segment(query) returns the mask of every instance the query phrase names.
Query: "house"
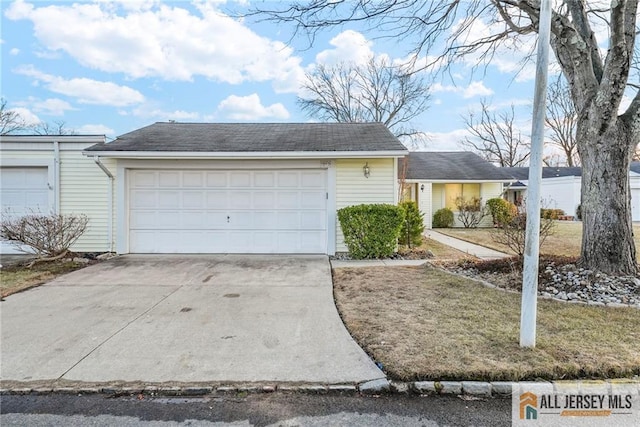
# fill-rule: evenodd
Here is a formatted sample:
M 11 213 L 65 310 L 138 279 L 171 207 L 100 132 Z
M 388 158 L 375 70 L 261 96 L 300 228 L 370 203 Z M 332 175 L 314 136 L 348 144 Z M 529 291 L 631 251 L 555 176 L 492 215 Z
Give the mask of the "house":
M 85 213 L 90 218 L 89 229 L 73 249 L 79 251 L 114 251 L 121 253 L 334 253 L 346 250 L 336 213 L 341 207 L 364 203 L 398 203 L 398 160 L 407 154 L 406 148 L 380 123 L 224 124 L 170 122 L 153 124 L 123 135 L 108 143 L 102 137 L 0 137 L 1 173 L 20 174 L 35 166 L 46 169 L 48 192 L 59 194 L 60 205 L 50 204 L 55 211 Z M 61 160 L 56 164 L 56 145 L 60 148 Z
M 102 252 L 111 250 L 111 243 L 108 230 L 110 221 L 108 207 L 109 180 L 93 161 L 82 155 L 82 150 L 91 146 L 105 141 L 105 135 L 41 136 L 6 136 L 0 136 L 0 203 L 3 215 L 19 216 L 29 213 L 43 213 L 58 212 L 63 214 L 74 213 L 84 213 L 89 219 L 88 229 L 74 247 L 76 251 L 90 252 Z M 0 253 L 20 253 L 14 247 L 6 242 L 0 242 Z
M 575 216 L 577 207 L 581 204 L 581 183 L 582 167 L 543 167 L 540 191 L 542 203 L 545 208 L 563 210 L 567 216 Z M 529 167 L 515 167 L 513 168 L 501 168 L 507 173 L 519 181 L 508 186 L 505 192 L 507 200 L 513 202 L 517 200 L 526 198 L 526 191 L 529 175 Z M 630 180 L 632 215 L 633 221 L 640 221 L 640 162 L 632 162 L 630 170 Z
M 399 172 L 399 177 L 403 183 L 403 197 L 418 202 L 419 210 L 424 213 L 425 228 L 431 228 L 433 215 L 438 210 L 446 207 L 454 211 L 455 226 L 462 226 L 455 213 L 456 209 L 455 202 L 457 197 L 469 198 L 476 197 L 485 202 L 489 199 L 502 196 L 503 184 L 515 181 L 509 174 L 472 152 L 410 152 Z M 490 217 L 486 217 L 480 225 L 485 226 L 491 226 L 492 222 Z

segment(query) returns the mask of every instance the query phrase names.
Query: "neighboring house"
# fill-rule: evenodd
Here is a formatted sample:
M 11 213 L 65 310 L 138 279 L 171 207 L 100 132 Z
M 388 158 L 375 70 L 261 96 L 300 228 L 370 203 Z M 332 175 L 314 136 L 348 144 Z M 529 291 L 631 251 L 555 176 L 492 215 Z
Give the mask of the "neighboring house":
M 86 214 L 89 219 L 88 229 L 73 248 L 77 251 L 110 251 L 108 200 L 109 180 L 93 161 L 84 157 L 81 150 L 105 141 L 104 135 L 42 136 L 8 136 L 0 136 L 0 203 L 3 215 L 19 216 L 29 213 L 45 213 L 58 212 L 64 214 Z M 20 253 L 14 247 L 6 242 L 0 242 L 0 253 Z
M 544 167 L 542 171 L 542 179 L 540 191 L 543 206 L 552 209 L 562 209 L 566 215 L 575 216 L 577 207 L 581 204 L 581 177 L 582 171 L 581 167 Z M 517 167 L 515 168 L 501 168 L 507 173 L 519 181 L 507 187 L 506 192 L 506 199 L 512 202 L 526 198 L 526 189 L 528 184 L 529 172 L 529 167 Z M 630 170 L 630 179 L 632 214 L 633 221 L 640 221 L 640 162 L 632 162 Z
M 446 207 L 454 211 L 455 226 L 461 226 L 456 213 L 455 199 L 459 197 L 468 198 L 476 197 L 481 199 L 483 203 L 492 198 L 501 197 L 504 183 L 509 183 L 515 181 L 512 177 L 499 168 L 472 152 L 411 152 L 406 158 L 405 163 L 400 165 L 399 179 L 404 182 L 403 197 L 417 202 L 420 210 L 424 213 L 424 220 L 426 228 L 431 228 L 433 215 L 438 210 Z M 492 226 L 492 219 L 488 216 L 482 221 L 481 226 Z
M 80 137 L 45 137 L 36 141 L 31 137 L 0 137 L 3 172 L 7 168 L 27 169 L 34 166 L 47 167 L 47 183 L 51 183 L 56 172 L 54 141 L 59 141 L 61 153 L 59 168 L 61 182 L 53 186 L 60 194 L 60 212 L 86 213 L 90 219 L 90 230 L 73 249 L 80 251 L 108 251 L 112 246 L 117 253 L 317 253 L 331 254 L 346 250 L 336 213 L 342 207 L 364 203 L 398 203 L 398 159 L 407 155 L 407 149 L 380 123 L 224 124 L 172 123 L 154 124 L 123 135 L 108 143 L 101 137 L 86 141 Z M 84 142 L 64 145 L 67 138 Z M 42 159 L 36 165 L 28 160 L 35 157 Z M 9 151 L 13 160 L 6 164 Z

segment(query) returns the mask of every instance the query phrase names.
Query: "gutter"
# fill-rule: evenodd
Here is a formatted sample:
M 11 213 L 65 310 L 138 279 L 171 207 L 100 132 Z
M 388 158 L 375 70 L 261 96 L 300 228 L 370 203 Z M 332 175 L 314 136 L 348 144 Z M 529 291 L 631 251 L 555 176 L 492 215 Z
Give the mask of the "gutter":
M 113 200 L 114 178 L 113 174 L 109 170 L 100 160 L 99 156 L 93 156 L 94 161 L 98 166 L 105 174 L 109 178 L 108 191 L 108 244 L 109 252 L 114 252 L 113 229 Z
M 60 150 L 59 141 L 57 140 L 53 140 L 54 162 L 54 189 L 54 210 L 55 214 L 60 214 L 60 199 L 61 195 L 60 186 L 60 171 L 61 167 Z
M 84 150 L 83 155 L 92 157 L 99 156 L 107 158 L 154 159 L 215 159 L 220 160 L 243 159 L 309 159 L 316 158 L 320 159 L 345 158 L 386 158 L 393 157 L 397 158 L 406 156 L 408 151 L 395 150 L 379 151 L 314 151 L 268 152 L 200 152 L 142 151 L 88 151 Z

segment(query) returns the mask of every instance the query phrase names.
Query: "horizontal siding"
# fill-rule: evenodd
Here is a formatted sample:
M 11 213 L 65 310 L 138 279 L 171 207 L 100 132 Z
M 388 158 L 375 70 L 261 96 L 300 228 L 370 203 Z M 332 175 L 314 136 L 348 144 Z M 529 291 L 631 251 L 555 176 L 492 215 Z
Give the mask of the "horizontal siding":
M 89 219 L 88 228 L 84 234 L 71 249 L 80 252 L 101 252 L 110 250 L 108 234 L 108 201 L 109 179 L 93 160 L 82 155 L 81 151 L 61 151 L 60 181 L 61 195 L 60 206 L 61 214 L 85 214 Z M 101 161 L 111 170 L 115 177 L 115 160 L 105 159 Z
M 423 220 L 425 228 L 430 229 L 432 228 L 432 220 L 433 216 L 432 205 L 432 183 L 428 182 L 420 182 L 416 184 L 417 188 L 418 199 L 418 203 L 420 211 L 424 214 Z M 424 186 L 424 190 L 421 190 L 421 186 Z
M 395 188 L 394 164 L 395 159 L 340 159 L 336 161 L 336 206 L 338 210 L 344 207 L 362 204 L 394 204 L 396 199 Z M 347 249 L 339 222 L 336 217 L 337 224 L 336 229 L 336 251 L 346 253 Z M 371 171 L 369 178 L 364 177 L 363 168 L 367 162 Z
M 1 155 L 0 164 L 7 160 L 12 160 L 17 159 L 21 160 L 26 159 L 36 159 L 53 160 L 54 156 L 53 148 L 49 151 L 28 151 L 24 150 L 14 151 L 7 151 L 1 150 Z

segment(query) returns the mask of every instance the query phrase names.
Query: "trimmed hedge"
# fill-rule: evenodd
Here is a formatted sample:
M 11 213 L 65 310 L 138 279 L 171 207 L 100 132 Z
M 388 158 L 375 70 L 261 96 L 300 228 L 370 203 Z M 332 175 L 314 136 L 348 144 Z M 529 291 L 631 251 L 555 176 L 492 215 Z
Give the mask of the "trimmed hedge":
M 348 250 L 351 257 L 355 259 L 373 259 L 389 257 L 395 252 L 402 225 L 404 221 L 404 212 L 400 207 L 386 204 L 365 204 L 341 208 L 337 213 Z
M 443 208 L 436 211 L 433 216 L 432 227 L 435 228 L 449 228 L 453 226 L 454 222 L 454 215 L 452 210 L 448 208 Z
M 497 225 L 508 224 L 517 214 L 517 207 L 512 203 L 504 199 L 500 198 L 494 198 L 487 200 L 486 204 L 492 216 L 494 224 Z
M 424 215 L 420 211 L 416 202 L 414 201 L 408 201 L 399 203 L 399 207 L 404 211 L 404 219 L 401 230 L 399 240 L 401 244 L 411 247 L 412 245 L 419 246 L 422 244 L 422 235 L 425 228 L 423 219 Z

